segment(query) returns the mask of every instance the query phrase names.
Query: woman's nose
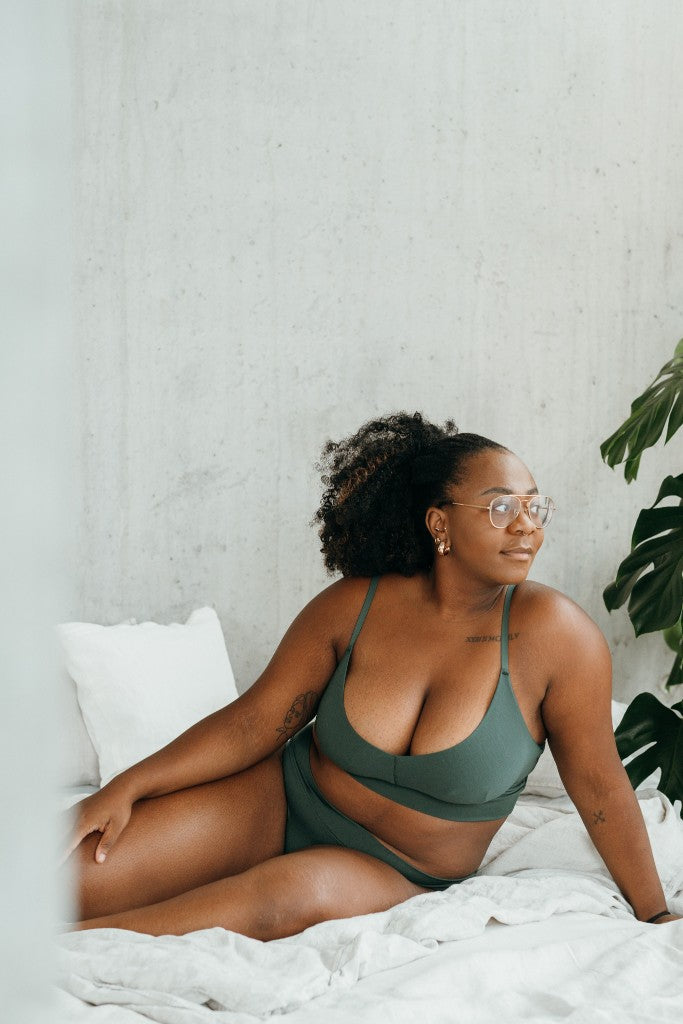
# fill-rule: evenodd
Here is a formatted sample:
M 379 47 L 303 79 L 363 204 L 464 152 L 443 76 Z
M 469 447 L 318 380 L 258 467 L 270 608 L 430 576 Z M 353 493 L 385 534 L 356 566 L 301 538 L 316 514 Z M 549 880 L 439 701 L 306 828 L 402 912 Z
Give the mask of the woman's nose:
M 528 509 L 523 506 L 517 516 L 510 525 L 513 532 L 527 534 L 537 531 L 537 527 L 530 517 Z

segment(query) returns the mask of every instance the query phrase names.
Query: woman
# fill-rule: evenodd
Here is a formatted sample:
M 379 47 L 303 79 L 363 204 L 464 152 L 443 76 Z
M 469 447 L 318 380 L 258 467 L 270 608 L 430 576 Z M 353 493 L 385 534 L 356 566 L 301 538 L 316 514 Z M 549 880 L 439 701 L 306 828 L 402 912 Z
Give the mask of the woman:
M 217 925 L 264 940 L 293 934 L 319 921 L 384 910 L 416 894 L 446 887 L 474 874 L 548 740 L 560 774 L 600 855 L 639 920 L 661 923 L 677 918 L 668 912 L 639 807 L 615 746 L 611 720 L 610 656 L 604 637 L 584 612 L 558 591 L 526 580 L 555 506 L 539 493 L 527 467 L 506 448 L 479 435 L 458 433 L 452 422 L 437 427 L 417 415 L 399 414 L 371 421 L 344 442 L 326 445 L 326 489 L 318 516 L 326 567 L 344 576 L 312 600 L 294 620 L 262 676 L 237 701 L 211 715 L 80 803 L 67 854 L 77 861 L 79 920 L 72 928 L 118 927 L 153 934 L 180 934 Z

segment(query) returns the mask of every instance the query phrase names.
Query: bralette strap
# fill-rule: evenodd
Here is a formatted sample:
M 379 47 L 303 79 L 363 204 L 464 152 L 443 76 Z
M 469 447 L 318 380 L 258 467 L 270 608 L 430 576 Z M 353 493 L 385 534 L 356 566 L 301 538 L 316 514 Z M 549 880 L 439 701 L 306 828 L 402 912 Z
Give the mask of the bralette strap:
M 508 586 L 505 596 L 501 630 L 501 668 L 503 673 L 508 674 L 508 648 L 509 626 L 509 612 L 511 599 L 516 585 L 513 584 Z
M 360 612 L 347 648 L 347 652 L 352 649 L 360 632 L 374 595 L 379 579 L 379 574 L 372 577 L 370 585 Z

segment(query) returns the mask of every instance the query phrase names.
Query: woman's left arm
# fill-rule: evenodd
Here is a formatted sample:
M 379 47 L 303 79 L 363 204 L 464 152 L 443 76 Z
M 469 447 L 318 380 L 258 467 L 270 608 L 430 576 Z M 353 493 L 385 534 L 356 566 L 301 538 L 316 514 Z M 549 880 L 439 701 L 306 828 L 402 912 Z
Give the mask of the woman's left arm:
M 574 803 L 593 842 L 614 880 L 639 920 L 646 921 L 667 907 L 639 803 L 616 748 L 611 715 L 611 660 L 607 643 L 595 623 L 574 603 L 557 595 L 553 616 L 553 649 L 549 683 L 542 705 L 542 713 L 550 748 L 567 792 Z M 657 923 L 680 919 L 675 914 L 659 917 Z

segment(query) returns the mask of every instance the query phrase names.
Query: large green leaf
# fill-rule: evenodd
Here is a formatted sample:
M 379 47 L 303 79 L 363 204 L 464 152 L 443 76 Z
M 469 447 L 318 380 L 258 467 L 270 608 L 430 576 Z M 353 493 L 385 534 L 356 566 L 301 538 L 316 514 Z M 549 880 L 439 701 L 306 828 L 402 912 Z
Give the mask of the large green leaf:
M 671 670 L 666 682 L 665 687 L 666 689 L 670 689 L 676 686 L 683 684 L 683 646 L 681 650 L 677 655 L 674 660 Z
M 677 345 L 672 359 L 663 366 L 654 382 L 632 403 L 630 416 L 610 437 L 603 442 L 600 449 L 603 458 L 612 468 L 625 461 L 624 473 L 627 483 L 636 478 L 642 452 L 659 440 L 668 419 L 669 421 L 665 439 L 666 444 L 683 422 L 683 338 Z
M 673 626 L 679 621 L 683 604 L 683 501 L 677 506 L 654 507 L 664 498 L 674 496 L 683 499 L 683 473 L 677 477 L 669 476 L 663 482 L 653 506 L 640 512 L 632 536 L 632 550 L 619 566 L 616 578 L 604 591 L 603 596 L 606 607 L 611 611 L 629 601 L 628 610 L 636 635 Z
M 675 652 L 675 657 L 670 674 L 665 685 L 667 689 L 683 684 L 683 626 L 681 618 L 675 625 L 663 631 L 663 637 L 669 648 Z
M 673 407 L 669 420 L 665 444 L 683 424 L 683 392 L 679 392 Z
M 646 749 L 631 760 L 625 767 L 634 790 L 656 769 L 661 767 L 661 777 L 657 788 L 672 801 L 683 799 L 683 700 L 668 708 L 651 693 L 644 692 L 637 695 L 628 707 L 620 724 L 614 733 L 619 754 L 622 760 L 647 745 Z
M 683 622 L 681 618 L 677 623 L 663 631 L 663 637 L 667 645 L 673 651 L 678 653 L 683 647 Z

